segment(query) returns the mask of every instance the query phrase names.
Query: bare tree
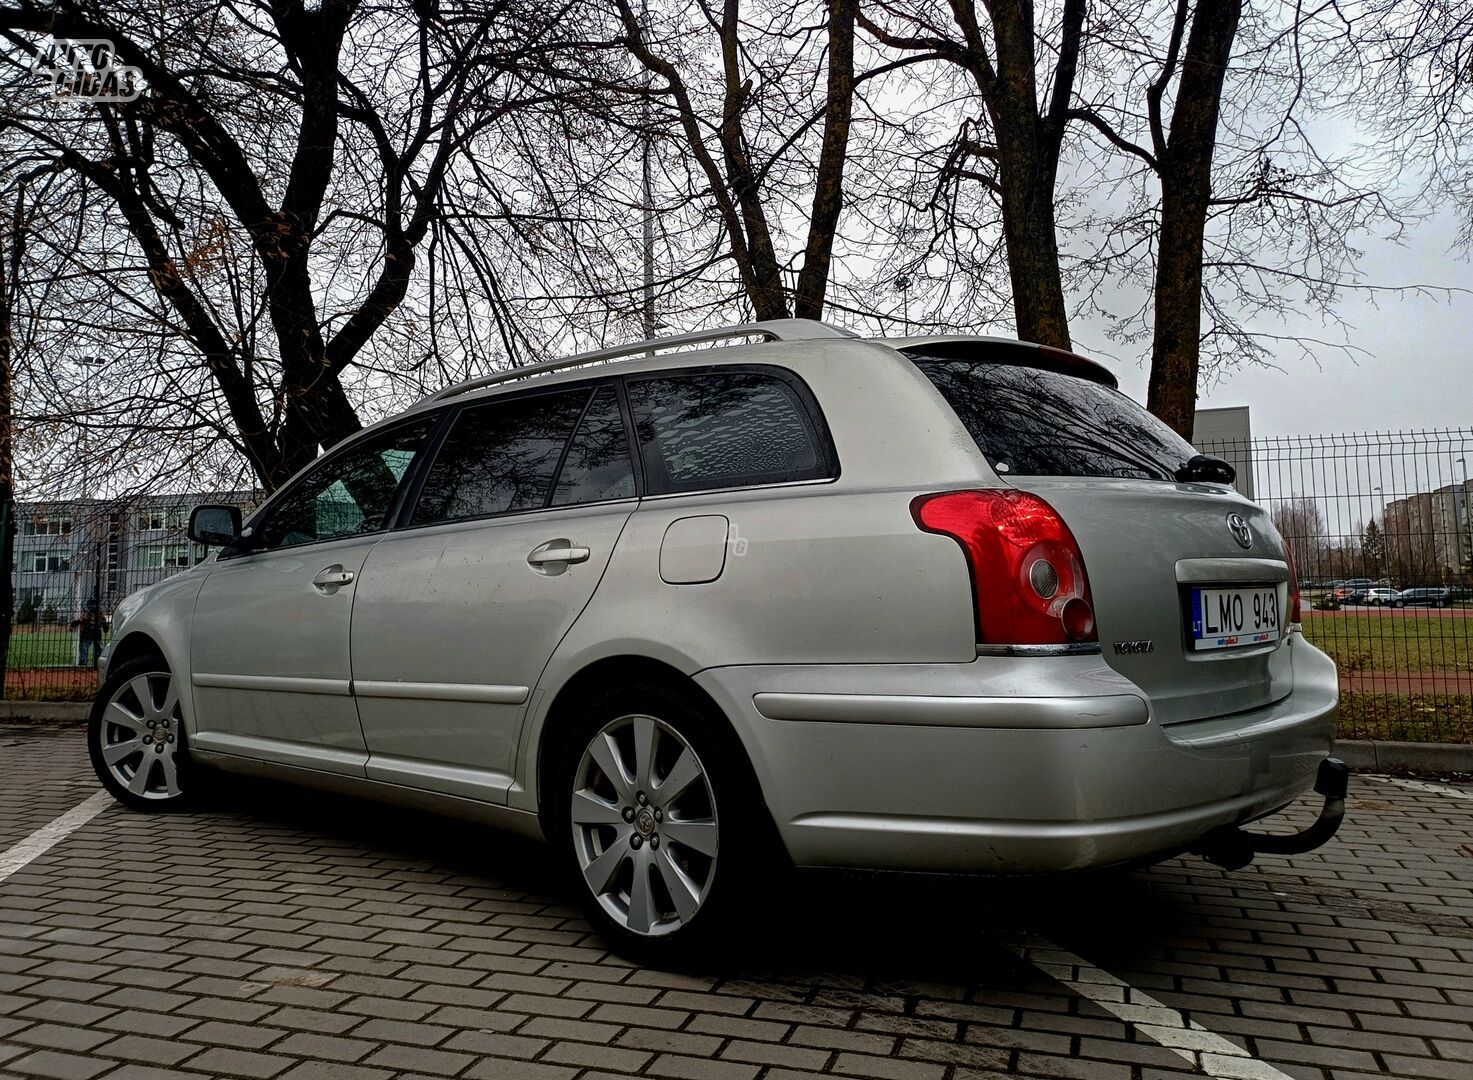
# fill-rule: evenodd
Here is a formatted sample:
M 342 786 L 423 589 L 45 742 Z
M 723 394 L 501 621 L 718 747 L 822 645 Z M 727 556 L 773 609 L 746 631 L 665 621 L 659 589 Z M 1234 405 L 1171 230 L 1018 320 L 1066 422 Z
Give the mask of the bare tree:
M 1395 580 L 1404 587 L 1435 584 L 1443 579 L 1443 570 L 1437 557 L 1436 532 L 1432 512 L 1432 498 L 1423 494 L 1410 496 L 1388 505 L 1383 513 L 1382 539 L 1386 569 Z
M 771 68 L 753 59 L 758 50 L 757 35 L 743 22 L 740 0 L 722 0 L 721 5 L 698 0 L 699 14 L 714 42 L 721 89 L 708 112 L 669 49 L 680 29 L 667 27 L 672 40 L 661 42 L 660 29 L 628 0 L 614 0 L 627 47 L 639 65 L 659 81 L 649 92 L 661 99 L 720 221 L 731 259 L 739 271 L 745 297 L 759 319 L 822 316 L 837 228 L 844 199 L 844 179 L 855 86 L 854 47 L 857 0 L 826 0 L 824 7 L 825 85 L 816 111 L 808 117 L 784 108 L 782 120 L 796 130 L 772 155 L 759 157 L 749 130 L 750 115 L 761 106 L 760 99 L 779 93 L 778 79 L 793 76 L 805 50 L 795 50 Z M 812 179 L 813 190 L 795 288 L 787 288 L 776 235 L 782 224 L 771 190 L 781 179 L 773 174 L 774 163 L 814 123 L 821 127 L 820 151 Z M 701 63 L 699 50 L 688 63 Z
M 1317 577 L 1323 575 L 1328 547 L 1325 531 L 1325 521 L 1318 504 L 1312 498 L 1301 497 L 1274 502 L 1269 510 L 1275 526 L 1286 542 L 1300 577 Z
M 1340 20 L 1326 36 L 1337 47 L 1343 70 L 1348 74 L 1345 93 L 1349 107 L 1372 136 L 1371 151 L 1389 175 L 1399 181 L 1416 185 L 1424 206 L 1453 205 L 1462 224 L 1458 242 L 1465 248 L 1473 245 L 1473 6 L 1434 0 L 1353 0 L 1336 8 Z
M 880 1 L 859 19 L 865 30 L 887 47 L 939 58 L 967 72 L 986 116 L 961 128 L 943 169 L 949 179 L 969 179 L 994 193 L 999 204 L 1017 333 L 1023 339 L 1063 348 L 1071 347 L 1056 228 L 1055 208 L 1060 162 L 1079 63 L 1086 13 L 1086 0 L 1063 0 L 1055 26 L 1037 27 L 1033 2 L 985 5 L 981 13 L 974 0 L 949 0 L 949 28 L 929 6 Z M 1040 37 L 1045 55 L 1052 57 L 1052 72 L 1039 68 Z M 1050 82 L 1046 97 L 1040 102 L 1040 83 Z
M 914 82 L 931 107 L 960 111 L 977 102 L 934 163 L 936 195 L 925 205 L 951 233 L 989 234 L 984 199 L 964 194 L 966 185 L 990 195 L 999 212 L 1001 245 L 978 254 L 1006 261 L 1019 336 L 1067 347 L 1070 341 L 1065 308 L 1106 318 L 1116 341 L 1129 346 L 1151 342 L 1149 406 L 1181 432 L 1189 434 L 1202 375 L 1245 362 L 1274 363 L 1288 352 L 1311 358 L 1328 348 L 1355 353 L 1349 342 L 1282 326 L 1309 314 L 1335 323 L 1334 303 L 1347 288 L 1365 288 L 1356 271 L 1355 237 L 1374 222 L 1397 224 L 1396 211 L 1372 186 L 1357 186 L 1350 163 L 1321 155 L 1307 133 L 1306 119 L 1344 107 L 1348 56 L 1332 42 L 1336 9 L 1272 5 L 1245 12 L 1240 0 L 1170 0 L 1149 4 L 977 5 L 971 0 L 898 4 L 878 0 L 863 9 L 860 25 L 885 47 L 937 59 Z M 954 257 L 936 273 L 968 271 L 982 289 L 989 270 Z M 970 95 L 934 73 L 938 66 L 968 72 Z M 932 243 L 915 261 L 935 260 L 938 246 Z
M 1373 185 L 1358 185 L 1347 161 L 1323 155 L 1308 134 L 1307 117 L 1339 107 L 1342 57 L 1315 37 L 1333 10 L 1280 7 L 1248 10 L 1237 0 L 1176 0 L 1169 12 L 1121 5 L 1100 16 L 1096 52 L 1110 50 L 1118 59 L 1096 65 L 1069 114 L 1132 171 L 1105 187 L 1113 203 L 1087 229 L 1103 239 L 1075 272 L 1086 304 L 1103 311 L 1101 296 L 1135 284 L 1147 298 L 1138 313 L 1115 317 L 1120 339 L 1134 342 L 1149 332 L 1152 343 L 1148 407 L 1180 433 L 1190 434 L 1203 368 L 1275 360 L 1287 343 L 1308 357 L 1327 347 L 1353 352 L 1351 345 L 1253 324 L 1256 316 L 1277 322 L 1315 314 L 1334 322 L 1334 303 L 1346 289 L 1361 288 L 1354 238 L 1375 223 L 1399 224 L 1396 209 Z
M 348 0 L 130 14 L 97 4 L 36 5 L 26 1 L 0 11 L 0 25 L 18 51 L 11 68 L 18 80 L 41 35 L 112 40 L 120 58 L 142 70 L 148 89 L 136 102 L 18 109 L 13 124 L 106 201 L 105 216 L 125 228 L 129 247 L 155 298 L 156 324 L 187 340 L 227 418 L 217 429 L 238 448 L 268 491 L 361 423 L 343 383 L 351 368 L 377 369 L 383 357 L 366 348 L 377 336 L 410 329 L 390 325 L 417 281 L 422 250 L 441 260 L 481 246 L 456 231 L 465 223 L 447 203 L 448 179 L 489 126 L 547 91 L 523 78 L 521 68 L 562 29 L 561 11 L 509 0 L 474 8 L 373 8 Z M 431 276 L 425 288 L 445 288 Z

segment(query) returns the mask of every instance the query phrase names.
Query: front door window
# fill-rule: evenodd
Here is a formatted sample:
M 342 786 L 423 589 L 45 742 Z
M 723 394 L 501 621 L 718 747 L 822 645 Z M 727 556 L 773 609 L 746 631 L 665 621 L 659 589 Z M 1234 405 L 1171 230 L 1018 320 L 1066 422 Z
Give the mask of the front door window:
M 259 531 L 261 548 L 271 549 L 294 546 L 379 531 L 386 527 L 400 485 L 410 465 L 436 423 L 438 417 L 427 417 L 363 440 L 315 466 L 271 507 Z

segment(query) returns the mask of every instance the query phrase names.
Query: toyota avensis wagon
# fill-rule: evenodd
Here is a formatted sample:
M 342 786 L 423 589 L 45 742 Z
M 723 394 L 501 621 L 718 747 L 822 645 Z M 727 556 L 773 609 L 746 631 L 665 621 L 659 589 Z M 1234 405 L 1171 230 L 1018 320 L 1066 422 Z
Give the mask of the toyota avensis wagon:
M 1110 373 L 1080 356 L 1008 340 L 962 337 L 862 340 L 818 322 L 784 320 L 665 339 L 515 370 L 449 388 L 343 442 L 282 487 L 245 523 L 231 507 L 197 507 L 190 536 L 221 549 L 212 560 L 122 601 L 88 738 L 97 773 L 113 795 L 139 811 L 184 806 L 203 784 L 200 767 L 266 775 L 484 818 L 550 841 L 572 872 L 598 930 L 620 947 L 657 958 L 709 936 L 771 856 L 804 866 L 968 873 L 1036 873 L 1153 860 L 1193 850 L 1233 867 L 1262 851 L 1304 851 L 1332 834 L 1343 808 L 1345 768 L 1327 756 L 1338 702 L 1335 666 L 1299 633 L 1297 580 L 1269 516 L 1230 487 L 1232 468 L 1195 450 L 1116 389 Z M 1258 836 L 1240 829 L 1314 787 L 1327 799 L 1319 822 L 1299 835 Z M 675 346 L 726 341 L 727 347 L 658 353 Z

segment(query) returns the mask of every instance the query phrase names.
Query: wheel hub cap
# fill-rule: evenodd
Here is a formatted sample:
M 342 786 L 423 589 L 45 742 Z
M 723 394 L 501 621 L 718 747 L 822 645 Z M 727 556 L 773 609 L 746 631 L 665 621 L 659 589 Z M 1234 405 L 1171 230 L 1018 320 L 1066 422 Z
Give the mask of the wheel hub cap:
M 693 748 L 673 727 L 651 716 L 630 715 L 616 719 L 595 734 L 583 754 L 574 778 L 570 814 L 575 852 L 585 883 L 598 903 L 615 923 L 638 935 L 655 936 L 673 932 L 693 919 L 706 901 L 714 876 L 718 850 L 717 810 L 708 776 Z
M 180 795 L 176 757 L 178 732 L 182 731 L 182 717 L 175 681 L 170 673 L 162 671 L 142 674 L 117 687 L 108 701 L 98 732 L 102 760 L 114 780 L 133 795 L 146 799 L 161 800 Z

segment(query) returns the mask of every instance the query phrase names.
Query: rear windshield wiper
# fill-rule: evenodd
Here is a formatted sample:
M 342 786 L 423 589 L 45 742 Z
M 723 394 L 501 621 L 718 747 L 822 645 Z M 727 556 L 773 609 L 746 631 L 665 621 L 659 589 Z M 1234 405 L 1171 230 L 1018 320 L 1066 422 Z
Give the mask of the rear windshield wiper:
M 1174 478 L 1179 482 L 1207 482 L 1225 484 L 1232 484 L 1236 476 L 1236 469 L 1228 462 L 1215 456 L 1204 454 L 1198 454 L 1193 456 L 1182 466 L 1175 471 Z

